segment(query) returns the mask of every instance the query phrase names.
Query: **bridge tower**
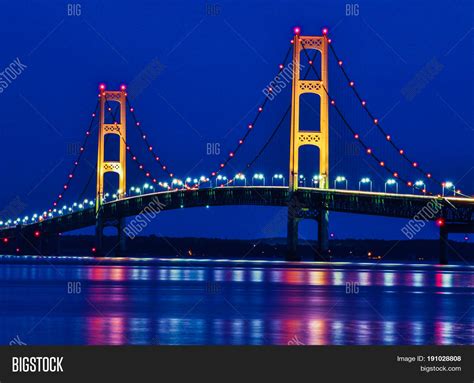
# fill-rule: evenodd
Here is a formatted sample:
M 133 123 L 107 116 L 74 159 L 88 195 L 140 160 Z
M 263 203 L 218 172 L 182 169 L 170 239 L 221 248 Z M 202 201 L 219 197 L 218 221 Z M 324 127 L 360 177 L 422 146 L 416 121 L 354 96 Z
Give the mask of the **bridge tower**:
M 103 228 L 106 226 L 116 226 L 120 245 L 118 251 L 125 252 L 125 237 L 123 230 L 125 223 L 125 219 L 121 218 L 105 221 L 103 212 L 104 194 L 104 175 L 109 172 L 114 172 L 118 174 L 119 178 L 119 183 L 117 193 L 119 199 L 124 197 L 126 193 L 126 106 L 126 91 L 124 85 L 120 91 L 110 91 L 106 90 L 104 85 L 100 85 L 100 110 L 98 140 L 97 175 L 96 200 L 96 250 L 99 255 L 102 251 L 103 239 Z M 120 136 L 119 151 L 119 161 L 105 161 L 105 139 L 108 134 L 114 134 Z M 112 111 L 108 110 L 115 102 L 119 104 L 119 116 L 111 123 L 106 123 L 106 114 L 112 115 Z
M 318 147 L 319 151 L 319 187 L 325 189 L 329 188 L 329 129 L 328 90 L 328 39 L 324 36 L 302 36 L 295 34 L 293 42 L 293 69 L 292 92 L 292 106 L 290 140 L 289 186 L 291 195 L 288 210 L 288 222 L 287 235 L 288 249 L 287 260 L 298 260 L 297 250 L 298 238 L 298 221 L 304 217 L 312 216 L 302 211 L 298 204 L 296 192 L 298 188 L 299 150 L 300 146 L 311 145 Z M 300 131 L 300 96 L 306 93 L 318 94 L 320 101 L 320 127 L 318 131 Z M 300 78 L 300 67 L 301 53 L 305 54 L 303 49 L 307 51 L 318 50 L 321 57 L 321 67 L 318 71 L 321 75 L 320 80 L 305 80 Z M 314 259 L 320 259 L 327 254 L 328 246 L 328 211 L 323 208 L 313 214 L 312 218 L 316 219 L 318 223 L 318 253 Z

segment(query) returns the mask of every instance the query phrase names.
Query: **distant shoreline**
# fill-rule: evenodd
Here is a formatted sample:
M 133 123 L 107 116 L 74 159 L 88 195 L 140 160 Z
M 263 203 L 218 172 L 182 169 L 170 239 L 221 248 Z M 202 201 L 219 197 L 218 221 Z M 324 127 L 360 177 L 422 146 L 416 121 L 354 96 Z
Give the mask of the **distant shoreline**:
M 124 256 L 147 257 L 174 257 L 192 259 L 208 258 L 247 259 L 266 259 L 283 260 L 286 252 L 286 238 L 271 238 L 248 240 L 176 237 L 159 237 L 155 235 L 149 236 L 139 236 L 127 242 L 127 252 Z M 374 261 L 381 260 L 385 262 L 394 261 L 405 261 L 418 263 L 437 262 L 439 249 L 439 240 L 404 240 L 332 239 L 329 244 L 331 258 L 343 261 Z M 94 236 L 84 235 L 79 236 L 69 235 L 63 235 L 60 241 L 60 255 L 94 256 L 92 250 L 95 241 Z M 449 258 L 451 263 L 458 263 L 471 264 L 474 260 L 474 243 L 449 241 Z M 300 240 L 298 253 L 305 260 L 314 260 L 314 255 L 317 248 L 317 242 Z M 116 238 L 105 236 L 104 241 L 104 255 L 113 256 Z
M 55 256 L 21 255 L 0 255 L 0 265 L 43 265 L 48 267 L 52 265 L 77 266 L 143 266 L 150 267 L 154 266 L 183 267 L 219 267 L 262 268 L 317 269 L 346 270 L 355 269 L 374 270 L 401 270 L 440 271 L 453 270 L 474 273 L 474 266 L 456 263 L 448 265 L 442 265 L 435 263 L 421 263 L 399 262 L 353 260 L 349 262 L 337 259 L 329 261 L 311 261 L 307 260 L 297 261 L 292 261 L 261 259 L 184 258 L 174 257 L 111 257 L 73 256 L 69 255 Z

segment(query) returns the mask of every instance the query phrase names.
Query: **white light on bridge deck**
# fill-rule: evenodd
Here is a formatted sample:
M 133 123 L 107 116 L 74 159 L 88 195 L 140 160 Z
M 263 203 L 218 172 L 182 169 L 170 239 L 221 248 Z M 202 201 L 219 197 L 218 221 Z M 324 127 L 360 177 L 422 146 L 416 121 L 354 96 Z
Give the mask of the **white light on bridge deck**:
M 218 175 L 216 178 L 216 183 L 215 187 L 224 185 L 224 183 L 228 180 L 226 176 L 222 175 Z M 219 186 L 217 181 L 223 181 Z
M 418 188 L 422 187 L 422 190 L 423 194 L 426 194 L 426 186 L 423 180 L 418 180 L 414 183 L 413 192 L 414 194 L 415 192 L 415 187 L 419 187 Z
M 306 184 L 306 177 L 303 175 L 299 175 L 299 181 L 305 188 Z
M 253 185 L 254 179 L 259 180 L 261 180 L 263 182 L 263 186 L 265 186 L 265 178 L 264 174 L 260 173 L 256 173 L 252 178 L 252 187 Z
M 393 186 L 394 185 L 395 185 L 396 193 L 398 193 L 398 184 L 396 180 L 392 178 L 390 179 L 388 179 L 385 183 L 384 190 L 386 194 L 387 190 L 387 185 Z
M 448 190 L 452 189 L 453 191 L 453 195 L 456 195 L 455 185 L 451 181 L 447 181 L 442 183 L 442 194 L 444 197 L 445 193 L 445 189 Z
M 237 173 L 234 177 L 233 181 L 237 180 L 242 181 L 244 182 L 244 186 L 246 186 L 246 178 L 244 174 L 242 173 Z
M 348 189 L 348 180 L 343 176 L 337 176 L 334 181 L 334 189 L 338 188 L 337 187 L 337 183 L 344 182 L 345 182 L 345 188 Z
M 312 178 L 312 183 L 315 188 L 323 178 L 321 175 L 314 175 Z
M 274 185 L 274 181 L 275 179 L 277 180 L 281 180 L 282 182 L 282 186 L 286 185 L 285 184 L 285 176 L 284 178 L 283 174 L 274 174 L 272 178 L 272 185 Z
M 359 182 L 359 190 L 361 190 L 361 184 L 370 184 L 370 191 L 372 191 L 372 182 L 370 178 L 366 177 L 362 178 Z

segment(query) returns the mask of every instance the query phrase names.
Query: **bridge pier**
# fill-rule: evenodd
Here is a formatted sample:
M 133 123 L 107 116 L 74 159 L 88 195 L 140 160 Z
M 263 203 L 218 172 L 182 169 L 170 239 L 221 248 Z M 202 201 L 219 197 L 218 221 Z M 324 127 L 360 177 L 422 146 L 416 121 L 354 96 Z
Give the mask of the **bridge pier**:
M 127 237 L 124 231 L 124 229 L 126 225 L 126 220 L 125 218 L 121 218 L 119 219 L 118 220 L 117 227 L 118 247 L 117 255 L 121 256 L 125 255 L 126 251 L 126 243 Z
M 448 263 L 448 231 L 446 227 L 442 226 L 441 228 L 440 226 L 440 231 L 439 246 L 440 244 L 439 253 L 439 263 L 443 265 L 449 264 Z
M 449 234 L 452 233 L 465 234 L 470 233 L 474 233 L 474 223 L 446 223 L 440 226 L 439 251 L 439 264 L 448 264 L 449 242 Z
M 288 216 L 287 229 L 287 248 L 286 261 L 301 261 L 301 256 L 297 254 L 298 241 L 298 234 L 299 218 L 295 217 L 295 215 L 291 213 L 289 208 Z
M 303 258 L 298 253 L 298 228 L 300 220 L 305 219 L 315 219 L 318 225 L 317 242 L 318 240 L 317 248 L 314 253 L 314 261 L 327 261 L 329 258 L 329 236 L 328 232 L 329 218 L 329 211 L 325 209 L 318 211 L 302 207 L 302 205 L 298 200 L 294 194 L 290 199 L 288 207 L 287 236 L 287 248 L 286 261 L 299 261 Z
M 116 228 L 117 232 L 117 241 L 112 250 L 115 250 L 115 256 L 122 256 L 126 254 L 126 241 L 127 237 L 123 229 L 125 228 L 126 224 L 126 218 L 118 218 L 117 220 L 105 222 L 103 218 L 102 214 L 98 214 L 96 222 L 95 231 L 96 240 L 95 241 L 96 245 L 95 246 L 96 251 L 95 252 L 96 256 L 104 256 L 104 236 L 103 232 L 105 226 L 112 226 Z
M 322 260 L 328 260 L 329 256 L 329 235 L 328 231 L 329 221 L 329 210 L 321 210 L 321 211 L 317 220 L 318 224 L 318 250 L 319 254 L 315 254 L 315 261 Z
M 103 217 L 100 211 L 99 211 L 96 218 L 95 233 L 95 252 L 96 256 L 102 256 L 103 254 L 103 230 L 104 226 Z

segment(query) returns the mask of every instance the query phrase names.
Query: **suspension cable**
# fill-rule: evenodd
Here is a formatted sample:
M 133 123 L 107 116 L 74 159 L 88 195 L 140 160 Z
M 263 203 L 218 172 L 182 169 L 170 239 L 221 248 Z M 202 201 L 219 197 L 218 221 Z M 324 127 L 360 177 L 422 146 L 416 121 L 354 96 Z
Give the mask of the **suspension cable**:
M 290 111 L 292 106 L 290 101 L 290 104 L 286 110 L 283 114 L 273 131 L 265 143 L 255 157 L 251 161 L 246 164 L 246 169 L 250 169 L 253 165 L 259 158 L 264 152 L 278 132 Z M 306 79 L 310 72 L 310 68 L 308 68 L 302 80 L 306 80 Z M 316 51 L 313 56 L 312 61 L 314 62 L 318 53 L 320 52 Z M 226 184 L 228 185 L 232 183 L 233 179 Z M 238 173 L 243 173 L 242 171 Z
M 92 131 L 94 121 L 96 117 L 97 112 L 99 105 L 99 101 L 98 101 L 95 108 L 88 128 L 86 132 L 85 137 L 81 146 L 77 157 L 73 164 L 72 170 L 69 172 L 67 180 L 63 186 L 63 190 L 57 197 L 53 203 L 51 208 L 47 211 L 51 213 L 53 209 L 57 206 L 59 202 L 63 197 L 65 192 L 69 189 L 70 185 L 78 166 L 86 147 L 87 143 Z M 43 213 L 43 217 L 47 217 L 47 214 Z
M 397 152 L 413 167 L 429 179 L 437 183 L 442 185 L 442 182 L 433 177 L 431 173 L 424 171 L 417 161 L 414 161 L 407 156 L 405 150 L 396 144 L 391 135 L 386 132 L 382 127 L 379 120 L 375 117 L 368 107 L 366 101 L 360 95 L 355 85 L 354 81 L 351 80 L 338 55 L 337 55 L 332 42 L 329 44 L 330 50 L 337 61 L 338 65 L 347 81 L 347 83 L 360 103 L 361 107 L 365 110 L 367 114 L 379 131 Z
M 407 186 L 415 188 L 431 195 L 434 193 L 428 193 L 425 188 L 420 188 L 411 181 L 407 180 L 400 176 L 398 172 L 392 170 L 387 166 L 385 162 L 379 158 L 374 154 L 372 149 L 361 139 L 359 135 L 352 127 L 342 113 L 340 109 L 336 104 L 336 100 L 332 99 L 325 85 L 322 82 L 322 86 L 330 101 L 330 103 L 335 109 L 337 113 L 342 120 L 345 126 L 350 130 L 354 137 L 360 144 L 365 150 L 368 155 L 369 155 L 379 163 L 379 165 L 385 169 L 393 175 L 393 177 L 400 179 L 403 182 L 407 184 Z M 322 81 L 319 73 L 314 66 L 312 61 L 310 59 L 303 41 L 300 40 L 302 45 L 303 50 L 308 61 L 312 69 L 319 81 Z
M 266 95 L 264 101 L 259 107 L 257 112 L 252 122 L 248 124 L 248 129 L 236 146 L 233 151 L 229 152 L 228 156 L 225 160 L 221 161 L 217 169 L 211 172 L 209 177 L 214 177 L 235 157 L 235 155 L 240 149 L 258 120 L 269 99 L 269 95 Z M 175 174 L 167 170 L 168 169 L 167 165 L 163 163 L 160 157 L 156 153 L 152 145 L 148 140 L 147 136 L 143 130 L 140 123 L 136 117 L 134 107 L 132 106 L 127 97 L 127 105 L 133 117 L 135 125 L 139 130 L 140 134 L 146 145 L 148 150 L 153 157 L 155 161 L 157 161 L 161 167 L 171 178 Z M 279 70 L 275 78 L 277 78 L 285 68 L 292 47 L 290 46 L 286 52 L 282 62 L 279 65 Z M 197 186 L 199 184 L 194 184 L 193 188 Z M 206 179 L 208 182 L 209 178 Z
M 130 146 L 125 139 L 120 133 L 119 135 L 121 139 L 124 143 L 126 147 L 126 149 L 129 154 L 131 158 L 136 164 L 139 169 L 144 173 L 146 177 L 151 179 L 151 182 L 169 190 L 170 188 L 169 186 L 161 182 L 160 182 L 154 177 L 153 176 L 151 172 L 145 169 L 144 165 L 138 159 L 138 158 L 133 152 Z M 116 121 L 116 112 L 118 111 L 112 112 L 112 108 L 111 108 L 107 99 L 106 97 L 105 103 L 108 111 L 112 117 L 114 121 Z M 114 124 L 117 125 L 117 122 Z M 126 193 L 126 191 L 123 192 Z

